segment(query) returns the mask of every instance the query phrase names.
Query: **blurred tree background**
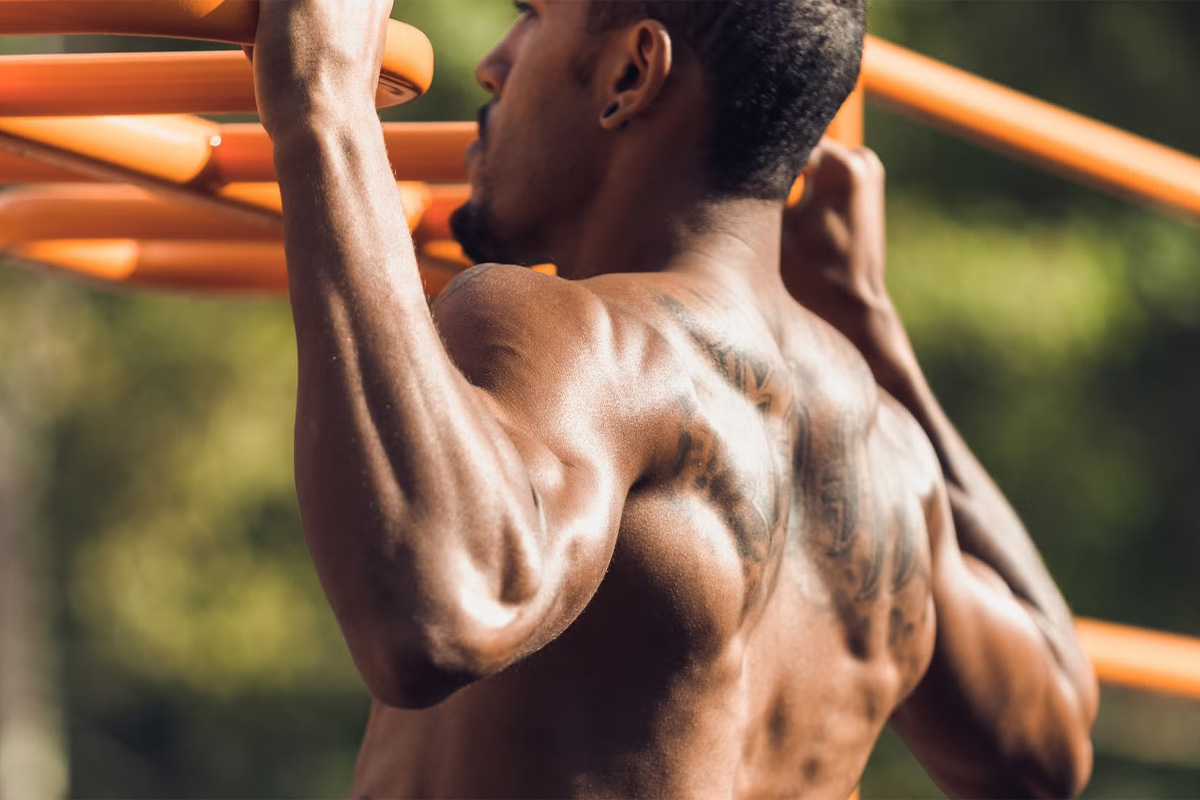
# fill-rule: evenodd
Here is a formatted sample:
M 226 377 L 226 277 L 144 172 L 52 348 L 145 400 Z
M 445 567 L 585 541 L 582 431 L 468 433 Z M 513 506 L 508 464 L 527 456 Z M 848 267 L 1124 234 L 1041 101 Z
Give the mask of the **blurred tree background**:
M 36 709 L 0 730 L 0 772 L 26 754 L 65 752 L 70 795 L 81 797 L 321 797 L 346 795 L 368 704 L 317 584 L 301 536 L 290 468 L 295 369 L 289 310 L 283 302 L 116 294 L 6 267 L 0 271 L 0 504 L 0 603 L 17 590 L 48 621 L 27 677 L 38 684 Z M 867 138 L 889 168 L 889 279 L 930 377 L 948 410 L 1024 517 L 1078 614 L 1200 636 L 1200 401 L 1200 229 L 1068 184 L 879 110 L 867 117 Z M 1141 1 L 1023 3 L 877 0 L 870 11 L 872 32 L 915 50 L 1188 152 L 1200 154 L 1200 110 L 1193 79 L 1200 74 L 1200 3 Z M 1200 706 L 1139 693 L 1105 690 L 1090 797 L 1200 797 Z M 506 2 L 398 0 L 395 15 L 428 31 L 439 58 L 435 90 L 389 119 L 470 119 L 485 97 L 472 81 L 473 66 L 515 16 Z M 940 796 L 894 737 L 883 739 L 863 784 L 866 798 Z M 0 39 L 0 52 L 181 48 L 189 43 L 135 40 Z

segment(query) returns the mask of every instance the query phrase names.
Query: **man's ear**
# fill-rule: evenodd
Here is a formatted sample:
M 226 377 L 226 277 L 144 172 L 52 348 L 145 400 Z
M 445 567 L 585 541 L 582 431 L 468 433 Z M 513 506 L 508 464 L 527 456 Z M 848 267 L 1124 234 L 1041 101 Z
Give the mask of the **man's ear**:
M 600 125 L 607 130 L 621 130 L 652 107 L 659 98 L 672 68 L 673 60 L 672 40 L 666 28 L 659 21 L 646 19 L 630 28 L 618 57 L 611 62 L 612 66 L 604 79 L 608 83 L 603 86 L 606 101 L 600 116 Z

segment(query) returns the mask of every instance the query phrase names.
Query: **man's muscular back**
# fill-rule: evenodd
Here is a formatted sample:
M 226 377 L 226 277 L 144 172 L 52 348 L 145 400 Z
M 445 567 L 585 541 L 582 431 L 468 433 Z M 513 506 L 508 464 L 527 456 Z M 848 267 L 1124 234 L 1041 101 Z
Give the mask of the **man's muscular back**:
M 934 624 L 927 511 L 941 499 L 937 462 L 919 429 L 877 386 L 858 352 L 830 327 L 777 292 L 758 297 L 693 275 L 611 275 L 572 285 L 514 268 L 482 267 L 459 279 L 435 310 L 450 353 L 469 380 L 486 385 L 499 371 L 537 373 L 552 361 L 579 387 L 595 386 L 597 375 L 617 376 L 623 408 L 605 411 L 621 421 L 640 419 L 623 446 L 652 449 L 649 468 L 629 490 L 607 574 L 581 614 L 558 638 L 498 675 L 463 689 L 435 708 L 406 712 L 376 703 L 358 766 L 355 791 L 359 796 L 749 796 L 844 796 L 850 792 L 884 723 L 924 673 L 932 651 Z M 578 310 L 579 330 L 555 329 Z M 516 343 L 514 325 L 538 332 Z

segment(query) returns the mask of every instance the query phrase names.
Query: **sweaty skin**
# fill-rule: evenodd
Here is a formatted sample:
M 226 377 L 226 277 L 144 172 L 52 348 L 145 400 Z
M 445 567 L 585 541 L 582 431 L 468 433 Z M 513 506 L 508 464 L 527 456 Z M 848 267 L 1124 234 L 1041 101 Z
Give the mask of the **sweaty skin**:
M 473 204 L 492 203 L 491 244 L 559 264 L 561 278 L 491 263 L 466 271 L 428 308 L 372 101 L 388 1 L 262 2 L 254 67 L 262 119 L 276 146 L 299 358 L 295 469 L 306 538 L 328 597 L 374 705 L 353 785 L 356 797 L 846 797 L 883 726 L 892 720 L 943 787 L 956 794 L 1071 795 L 1087 780 L 1096 689 L 1060 596 L 1018 520 L 938 409 L 882 287 L 882 176 L 868 156 L 825 145 L 814 154 L 809 199 L 785 217 L 778 202 L 703 200 L 702 155 L 694 133 L 705 103 L 697 66 L 674 51 L 663 27 L 646 21 L 606 41 L 592 89 L 568 88 L 568 75 L 581 47 L 583 3 L 536 1 L 479 69 L 481 82 L 494 96 L 487 135 L 472 157 Z M 552 184 L 530 156 L 571 169 Z
M 935 622 L 930 586 L 929 530 L 947 515 L 935 457 L 914 422 L 878 390 L 864 362 L 837 333 L 783 295 L 768 309 L 731 287 L 688 273 L 599 277 L 572 285 L 509 267 L 479 268 L 456 283 L 433 309 L 454 358 L 470 381 L 490 388 L 498 372 L 504 384 L 532 385 L 566 413 L 564 439 L 600 393 L 586 390 L 595 374 L 609 376 L 613 401 L 601 404 L 616 447 L 643 454 L 649 461 L 624 493 L 618 529 L 602 583 L 581 614 L 560 637 L 505 672 L 463 689 L 432 709 L 405 712 L 376 702 L 357 771 L 355 795 L 392 796 L 847 797 L 888 715 L 920 680 L 932 654 Z M 513 310 L 511 326 L 486 341 L 471 341 L 484 319 L 502 308 Z M 539 364 L 533 352 L 569 335 L 550 352 L 570 353 L 571 370 Z

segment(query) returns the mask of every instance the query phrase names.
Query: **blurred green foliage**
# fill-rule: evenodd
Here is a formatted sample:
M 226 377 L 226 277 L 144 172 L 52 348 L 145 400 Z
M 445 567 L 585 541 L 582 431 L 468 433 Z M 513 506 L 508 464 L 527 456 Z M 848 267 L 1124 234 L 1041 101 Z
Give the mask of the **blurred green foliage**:
M 110 294 L 38 274 L 0 270 L 0 413 L 26 431 L 25 470 L 42 481 L 37 530 L 55 595 L 73 794 L 83 797 L 339 796 L 346 792 L 368 705 L 309 563 L 301 535 L 291 476 L 294 351 L 288 309 L 278 302 Z M 949 412 L 1023 515 L 1074 608 L 1084 615 L 1200 635 L 1200 490 L 1200 230 L 1090 192 L 885 113 L 870 111 L 867 138 L 889 167 L 889 280 L 929 375 Z M 1200 73 L 1200 2 L 915 3 L 879 0 L 871 9 L 873 32 L 937 58 L 1193 153 L 1200 153 L 1200 112 L 1192 77 Z M 1200 796 L 1200 707 L 1135 693 L 1108 691 L 1096 735 L 1098 762 L 1091 797 Z M 472 81 L 473 66 L 514 16 L 508 4 L 491 0 L 398 0 L 395 15 L 428 31 L 439 56 L 436 86 L 422 102 L 386 114 L 391 119 L 467 119 L 485 98 Z M 937 792 L 889 734 L 867 770 L 864 797 L 921 797 Z M 82 40 L 72 49 L 163 48 L 164 42 Z M 0 49 L 45 51 L 54 42 L 9 40 Z

